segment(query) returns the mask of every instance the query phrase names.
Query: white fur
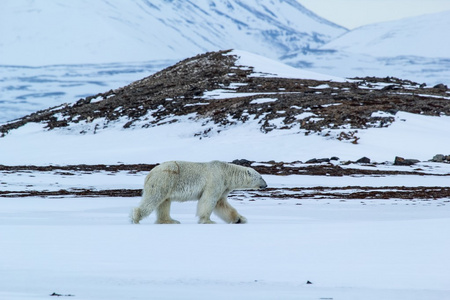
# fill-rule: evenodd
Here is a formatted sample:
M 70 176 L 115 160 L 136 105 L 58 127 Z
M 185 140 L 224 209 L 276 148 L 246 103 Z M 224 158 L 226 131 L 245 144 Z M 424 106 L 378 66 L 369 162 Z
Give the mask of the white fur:
M 214 223 L 210 218 L 213 211 L 227 223 L 247 223 L 246 218 L 239 214 L 227 201 L 227 194 L 236 189 L 255 189 L 264 188 L 268 186 L 259 173 L 254 169 L 218 161 L 203 163 L 176 161 L 169 161 L 156 166 L 147 176 L 145 180 L 142 199 L 139 206 L 133 209 L 131 216 L 132 223 L 138 224 L 140 220 L 148 216 L 156 209 L 157 213 L 157 223 L 164 224 L 173 224 L 180 223 L 170 217 L 170 208 L 171 202 L 176 201 L 180 202 L 198 199 L 197 214 L 200 223 Z

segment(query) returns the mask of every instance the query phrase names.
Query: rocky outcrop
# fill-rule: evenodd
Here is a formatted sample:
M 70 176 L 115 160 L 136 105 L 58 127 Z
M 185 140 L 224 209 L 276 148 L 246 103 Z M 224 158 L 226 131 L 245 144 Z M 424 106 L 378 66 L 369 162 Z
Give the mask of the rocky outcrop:
M 394 161 L 394 165 L 405 166 L 410 166 L 415 164 L 419 162 L 420 162 L 420 160 L 414 159 L 406 159 L 402 157 L 396 156 Z
M 450 163 L 450 155 L 449 155 L 438 154 L 434 156 L 431 160 L 433 162 L 438 162 L 443 163 L 441 162 Z

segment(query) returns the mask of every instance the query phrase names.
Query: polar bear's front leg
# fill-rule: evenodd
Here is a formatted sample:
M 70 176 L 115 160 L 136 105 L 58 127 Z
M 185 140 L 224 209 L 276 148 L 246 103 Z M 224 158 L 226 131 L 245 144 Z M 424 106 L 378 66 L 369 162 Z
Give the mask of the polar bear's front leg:
M 221 218 L 223 220 L 228 223 L 236 224 L 247 223 L 247 219 L 243 216 L 238 213 L 237 210 L 228 203 L 226 196 L 222 196 L 218 201 L 214 209 L 215 214 Z
M 197 215 L 199 218 L 198 224 L 215 224 L 215 222 L 210 219 L 212 213 L 217 202 L 218 197 L 213 195 L 209 193 L 204 193 L 198 201 L 197 210 Z

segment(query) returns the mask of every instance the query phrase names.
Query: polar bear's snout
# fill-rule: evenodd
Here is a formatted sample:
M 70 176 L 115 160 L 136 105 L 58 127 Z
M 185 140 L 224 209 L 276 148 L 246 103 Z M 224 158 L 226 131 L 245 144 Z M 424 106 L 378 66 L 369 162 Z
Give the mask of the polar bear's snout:
M 267 188 L 267 184 L 264 179 L 261 178 L 260 183 L 260 187 L 258 188 L 262 189 Z
M 247 168 L 247 172 L 250 182 L 248 187 L 246 188 L 255 189 L 262 189 L 267 188 L 267 183 L 257 171 L 251 168 Z

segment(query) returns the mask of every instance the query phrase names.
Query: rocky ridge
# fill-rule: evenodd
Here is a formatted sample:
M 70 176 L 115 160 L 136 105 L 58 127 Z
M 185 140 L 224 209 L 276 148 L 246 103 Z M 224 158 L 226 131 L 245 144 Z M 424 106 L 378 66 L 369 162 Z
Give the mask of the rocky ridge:
M 412 204 L 416 205 L 415 200 L 420 199 L 425 201 L 438 200 L 437 205 L 441 206 L 449 203 L 450 187 L 436 186 L 365 186 L 349 185 L 340 187 L 321 186 L 305 187 L 271 187 L 257 191 L 235 191 L 229 196 L 234 200 L 250 199 L 249 201 L 266 198 L 279 199 L 339 199 L 343 201 L 347 200 L 380 199 L 398 199 L 413 200 Z M 270 161 L 266 162 L 257 162 L 240 159 L 232 162 L 239 165 L 250 166 L 263 175 L 275 175 L 279 176 L 298 175 L 337 177 L 389 177 L 393 178 L 398 175 L 412 177 L 449 177 L 450 173 L 446 171 L 438 171 L 439 167 L 435 165 L 426 163 L 418 167 L 403 167 L 399 169 L 392 169 L 392 163 L 374 164 L 358 164 L 353 162 L 349 165 L 345 163 L 340 165 L 328 163 L 313 164 L 298 162 L 291 163 Z M 75 165 L 57 166 L 53 165 L 43 166 L 26 165 L 22 166 L 10 166 L 0 165 L 0 176 L 6 179 L 8 175 L 14 175 L 26 178 L 41 176 L 53 177 L 59 180 L 65 178 L 77 178 L 94 174 L 111 177 L 125 174 L 142 179 L 158 164 L 135 164 L 123 165 Z M 97 187 L 76 185 L 68 188 L 55 183 L 55 188 L 50 190 L 31 183 L 25 184 L 20 184 L 16 187 L 10 187 L 7 182 L 0 181 L 0 187 L 5 187 L 0 190 L 0 198 L 20 197 L 140 197 L 142 189 L 117 188 L 111 189 L 102 189 Z
M 125 129 L 154 127 L 178 121 L 183 117 L 199 121 L 200 129 L 195 135 L 202 138 L 218 133 L 225 127 L 250 122 L 257 122 L 262 134 L 274 130 L 295 130 L 306 135 L 315 133 L 358 144 L 358 130 L 373 127 L 386 127 L 395 121 L 395 114 L 399 111 L 435 116 L 450 115 L 450 91 L 444 84 L 430 87 L 407 80 L 389 77 L 385 78 L 368 77 L 364 78 L 354 78 L 344 82 L 281 78 L 266 74 L 256 77 L 253 67 L 238 65 L 238 58 L 228 50 L 202 54 L 182 61 L 153 75 L 132 83 L 127 86 L 88 97 L 71 104 L 66 104 L 40 111 L 0 126 L 1 136 L 30 122 L 41 123 L 49 130 L 60 128 L 79 134 L 93 133 L 118 124 Z M 213 96 L 220 93 L 220 97 Z

